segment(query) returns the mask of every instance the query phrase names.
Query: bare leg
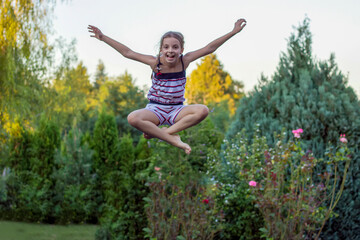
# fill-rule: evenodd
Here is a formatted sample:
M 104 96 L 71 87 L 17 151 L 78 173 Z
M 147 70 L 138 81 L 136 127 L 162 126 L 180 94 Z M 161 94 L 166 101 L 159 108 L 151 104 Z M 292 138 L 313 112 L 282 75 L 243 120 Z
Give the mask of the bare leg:
M 166 132 L 170 134 L 174 134 L 195 125 L 199 123 L 206 118 L 209 112 L 209 109 L 204 105 L 198 104 L 196 105 L 189 105 L 183 108 L 175 120 L 175 124 L 165 130 Z
M 143 133 L 144 138 L 146 139 L 150 139 L 154 138 L 154 137 L 147 134 L 148 133 Z M 166 127 L 162 127 L 161 130 L 165 130 L 168 128 Z
M 128 115 L 128 120 L 129 124 L 146 134 L 147 136 L 151 136 L 162 140 L 172 145 L 182 149 L 188 154 L 190 154 L 191 150 L 190 146 L 182 141 L 178 135 L 174 135 L 170 134 L 163 130 L 158 127 L 159 121 L 155 114 L 148 110 L 144 109 L 140 109 L 133 112 Z

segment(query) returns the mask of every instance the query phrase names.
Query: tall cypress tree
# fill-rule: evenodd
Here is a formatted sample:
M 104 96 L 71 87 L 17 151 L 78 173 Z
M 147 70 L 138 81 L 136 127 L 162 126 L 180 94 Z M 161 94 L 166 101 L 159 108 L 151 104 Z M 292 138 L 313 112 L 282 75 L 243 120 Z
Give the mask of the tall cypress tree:
M 323 157 L 327 146 L 337 144 L 340 134 L 346 134 L 349 141 L 348 145 L 353 151 L 352 161 L 342 199 L 335 211 L 339 214 L 338 218 L 332 219 L 327 226 L 324 239 L 355 239 L 354 237 L 360 235 L 359 221 L 360 209 L 360 180 L 359 176 L 360 154 L 359 150 L 360 136 L 360 103 L 353 89 L 347 86 L 347 77 L 338 69 L 333 53 L 327 61 L 317 61 L 312 55 L 312 37 L 309 26 L 309 21 L 307 17 L 290 37 L 288 43 L 287 53 L 282 53 L 276 71 L 270 80 L 262 75 L 258 85 L 248 96 L 243 98 L 235 116 L 236 120 L 232 123 L 226 137 L 231 138 L 242 129 L 245 129 L 251 141 L 255 124 L 259 124 L 260 132 L 269 139 L 269 144 L 273 144 L 273 137 L 274 132 L 280 133 L 284 127 L 291 137 L 291 130 L 299 128 L 305 129 L 302 137 L 307 143 L 309 148 L 319 157 Z

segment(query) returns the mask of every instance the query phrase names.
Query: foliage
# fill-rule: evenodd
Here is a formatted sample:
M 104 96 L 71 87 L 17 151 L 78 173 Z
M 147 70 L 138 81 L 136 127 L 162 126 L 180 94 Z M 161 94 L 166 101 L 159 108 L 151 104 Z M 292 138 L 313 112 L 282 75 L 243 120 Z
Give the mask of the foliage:
M 119 132 L 124 133 L 131 133 L 134 137 L 138 135 L 138 131 L 131 127 L 127 122 L 127 115 L 131 112 L 138 109 L 145 107 L 148 102 L 143 91 L 136 86 L 134 81 L 132 77 L 129 73 L 125 72 L 125 73 L 107 82 L 101 87 L 100 91 L 106 91 L 108 95 L 104 98 L 104 102 L 107 107 L 113 111 L 116 116 L 117 125 Z
M 151 192 L 146 199 L 147 203 L 147 212 L 148 226 L 145 230 L 149 236 L 162 236 L 161 239 L 167 234 L 178 237 L 178 239 L 186 238 L 188 234 L 192 234 L 200 239 L 213 238 L 215 233 L 221 229 L 220 222 L 214 222 L 221 220 L 219 209 L 214 205 L 212 189 L 207 175 L 207 155 L 214 148 L 219 149 L 223 135 L 214 126 L 209 118 L 199 124 L 180 133 L 181 139 L 192 147 L 192 152 L 189 156 L 181 150 L 156 139 L 148 140 L 148 143 L 151 149 L 156 149 L 152 154 L 148 168 L 142 174 L 148 181 L 147 185 L 149 186 Z M 177 218 L 156 217 L 159 212 L 163 208 L 169 209 L 173 208 L 173 214 Z M 161 172 L 163 181 L 157 180 L 159 176 L 160 172 L 154 173 L 154 167 L 161 168 Z M 190 220 L 194 222 L 193 226 L 185 225 L 186 220 Z M 173 189 L 173 191 L 167 192 L 162 192 L 162 188 Z M 205 198 L 209 201 L 209 205 L 202 203 Z M 177 225 L 181 230 L 171 226 L 172 223 Z M 182 214 L 185 211 L 190 214 L 186 216 Z M 157 200 L 154 202 L 148 200 L 153 198 Z M 201 221 L 204 225 L 194 223 Z M 165 228 L 159 228 L 160 223 Z M 189 189 L 193 189 L 190 194 Z M 148 176 L 154 176 L 149 179 Z
M 60 131 L 59 127 L 55 122 L 48 119 L 44 116 L 41 117 L 40 123 L 36 132 L 35 133 L 35 152 L 36 150 L 35 159 L 31 163 L 31 170 L 39 175 L 45 179 L 50 179 L 51 174 L 53 171 L 55 166 L 54 162 L 54 158 L 56 149 L 60 147 Z
M 224 213 L 224 217 L 223 230 L 220 234 L 218 239 L 260 239 L 261 232 L 258 230 L 264 226 L 264 221 L 258 208 L 253 205 L 253 195 L 241 173 L 243 168 L 262 168 L 261 164 L 256 159 L 262 157 L 262 152 L 266 145 L 262 138 L 250 144 L 246 138 L 235 138 L 231 140 L 224 140 L 225 147 L 222 151 L 217 150 L 210 152 L 208 156 L 209 160 L 208 167 L 218 190 L 216 196 L 216 200 L 218 207 L 222 209 Z M 241 161 L 245 158 L 247 159 L 247 166 Z
M 61 74 L 59 73 L 53 81 L 52 87 L 55 92 L 53 102 L 54 112 L 53 114 L 57 116 L 57 120 L 61 126 L 68 127 L 77 122 L 77 123 L 81 122 L 86 115 L 88 98 L 90 98 L 89 94 L 92 88 L 87 70 L 81 61 L 76 67 L 69 67 L 63 70 Z
M 282 53 L 277 69 L 270 80 L 262 76 L 259 85 L 246 97 L 242 98 L 233 123 L 227 133 L 227 139 L 231 139 L 244 128 L 251 142 L 254 126 L 259 123 L 260 134 L 265 136 L 270 146 L 275 146 L 274 132 L 280 133 L 282 129 L 296 129 L 301 126 L 304 130 L 302 138 L 307 144 L 307 149 L 311 149 L 316 157 L 321 158 L 325 157 L 326 147 L 329 143 L 336 145 L 340 133 L 346 134 L 350 140 L 347 146 L 354 154 L 349 171 L 347 181 L 342 200 L 337 206 L 336 211 L 340 216 L 330 220 L 324 230 L 323 237 L 327 239 L 350 239 L 360 234 L 358 223 L 360 196 L 358 174 L 360 157 L 359 152 L 360 134 L 360 111 L 358 99 L 352 88 L 347 86 L 347 78 L 339 71 L 333 53 L 328 61 L 316 61 L 312 55 L 311 43 L 312 39 L 309 27 L 309 18 L 304 21 L 289 38 L 287 53 Z M 315 171 L 323 171 L 319 166 Z M 345 171 L 341 167 L 340 172 Z
M 90 222 L 97 223 L 98 212 L 97 208 L 101 204 L 99 194 L 99 189 L 94 189 L 94 171 L 92 168 L 92 160 L 93 152 L 89 147 L 87 143 L 82 141 L 83 134 L 75 125 L 72 130 L 67 134 L 64 135 L 61 149 L 58 149 L 55 155 L 56 170 L 53 174 L 52 177 L 55 183 L 55 195 L 53 200 L 55 205 L 54 210 L 54 217 L 56 218 L 56 222 L 64 224 Z
M 93 136 L 93 146 L 91 147 L 95 150 L 94 157 L 94 167 L 98 172 L 100 179 L 103 175 L 108 169 L 114 169 L 114 166 L 119 166 L 119 160 L 120 156 L 119 147 L 118 133 L 115 121 L 115 117 L 111 114 L 106 113 L 104 109 L 100 114 L 95 125 Z
M 243 95 L 242 88 L 243 90 L 243 84 L 232 79 L 230 75 L 225 71 L 223 70 L 223 66 L 214 54 L 211 54 L 201 59 L 201 64 L 198 64 L 197 68 L 191 74 L 187 82 L 187 86 L 185 94 L 187 100 L 190 105 L 195 103 L 200 104 L 219 103 L 225 100 L 228 104 L 228 108 L 232 116 L 235 111 L 236 103 Z
M 54 3 L 51 1 L 19 1 L 5 0 L 0 3 L 1 7 L 0 18 L 0 111 L 8 113 L 12 119 L 19 113 L 29 115 L 39 112 L 38 104 L 42 102 L 41 95 L 43 88 L 43 77 L 50 62 L 49 54 L 51 47 L 48 43 L 47 35 L 49 31 L 50 21 L 49 17 Z
M 146 158 L 150 157 L 146 153 L 147 145 L 142 141 L 138 142 L 138 147 L 134 147 L 132 138 L 128 135 L 123 136 L 119 142 L 117 136 L 118 135 L 114 116 L 107 114 L 104 112 L 100 114 L 94 132 L 94 142 L 95 156 L 94 163 L 96 167 L 98 178 L 97 188 L 101 190 L 104 201 L 101 205 L 101 212 L 100 221 L 101 227 L 96 234 L 96 239 L 143 239 L 142 228 L 146 226 L 146 219 L 144 213 L 144 203 L 142 199 L 147 195 L 147 190 L 144 184 L 145 182 L 143 178 L 139 176 L 140 172 L 148 167 Z M 145 159 L 139 159 L 140 156 Z M 143 150 L 139 152 L 139 148 Z
M 7 165 L 10 169 L 10 173 L 7 177 L 6 185 L 7 191 L 7 200 L 3 203 L 4 218 L 27 221 L 52 221 L 52 211 L 54 205 L 52 201 L 54 184 L 51 177 L 55 167 L 54 162 L 54 157 L 55 149 L 59 147 L 60 139 L 59 128 L 52 122 L 42 116 L 39 128 L 34 132 L 29 131 L 25 127 L 21 127 L 20 134 L 12 139 L 10 146 L 10 155 L 7 161 Z
M 247 137 L 243 131 L 230 141 L 226 141 L 227 148 L 223 153 L 224 162 L 220 165 L 216 160 L 213 168 L 218 168 L 222 165 L 234 170 L 239 182 L 242 182 L 243 191 L 248 204 L 252 202 L 256 203 L 255 207 L 259 210 L 264 220 L 264 227 L 260 226 L 261 236 L 270 239 L 317 239 L 326 221 L 334 215 L 333 211 L 341 196 L 350 162 L 349 150 L 345 144 L 341 143 L 337 149 L 328 151 L 328 158 L 324 159 L 315 158 L 310 151 L 304 152 L 301 142 L 297 140 L 286 142 L 284 135 L 280 136 L 275 147 L 271 148 L 266 145 L 266 138 L 255 135 L 251 145 L 247 145 Z M 318 165 L 326 164 L 326 169 L 321 174 L 314 171 Z M 258 230 L 257 235 L 247 233 L 245 239 L 260 238 Z M 219 180 L 220 194 L 224 192 L 224 183 Z M 342 176 L 338 171 L 340 165 L 345 169 Z M 226 200 L 231 199 L 231 194 L 225 195 Z M 237 227 L 245 226 L 251 223 L 244 223 Z M 226 179 L 227 172 L 224 176 L 217 179 Z M 251 224 L 257 222 L 252 219 Z M 236 186 L 236 181 L 232 188 Z
M 172 184 L 167 180 L 166 176 L 162 176 L 160 168 L 155 174 L 159 179 L 149 184 L 151 194 L 145 199 L 147 202 L 146 210 L 149 223 L 149 227 L 144 229 L 148 237 L 159 239 L 214 239 L 215 234 L 219 231 L 222 218 L 221 213 L 216 209 L 214 200 L 208 194 L 206 190 L 203 186 L 195 181 L 187 179 L 185 188 L 176 184 Z
M 249 168 L 251 169 L 244 168 L 242 172 L 247 180 L 256 180 L 251 183 L 254 188 L 255 201 L 265 219 L 265 228 L 261 229 L 266 237 L 276 239 L 318 239 L 320 233 L 325 223 L 333 214 L 333 210 L 340 199 L 344 186 L 348 168 L 350 163 L 349 151 L 346 145 L 339 146 L 336 153 L 329 151 L 327 160 L 315 158 L 310 151 L 304 152 L 299 141 L 284 143 L 280 137 L 277 146 L 273 149 L 265 149 L 263 158 L 260 162 L 263 167 L 259 169 Z M 325 163 L 327 166 L 323 173 L 319 173 L 315 176 L 315 167 Z M 339 166 L 344 166 L 344 176 L 339 176 L 338 170 Z M 247 159 L 242 162 L 246 166 Z M 336 193 L 337 186 L 341 186 L 337 192 Z

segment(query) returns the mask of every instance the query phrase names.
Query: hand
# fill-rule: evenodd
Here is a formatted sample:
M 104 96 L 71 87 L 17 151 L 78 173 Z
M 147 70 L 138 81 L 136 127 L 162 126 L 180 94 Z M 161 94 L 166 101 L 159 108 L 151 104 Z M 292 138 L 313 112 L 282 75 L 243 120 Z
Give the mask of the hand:
M 236 21 L 233 31 L 237 33 L 239 33 L 246 25 L 246 20 L 244 19 L 240 19 Z
M 90 25 L 88 27 L 89 32 L 95 34 L 90 36 L 90 37 L 94 37 L 98 39 L 98 40 L 102 40 L 102 39 L 104 35 L 101 31 L 101 30 L 94 26 Z

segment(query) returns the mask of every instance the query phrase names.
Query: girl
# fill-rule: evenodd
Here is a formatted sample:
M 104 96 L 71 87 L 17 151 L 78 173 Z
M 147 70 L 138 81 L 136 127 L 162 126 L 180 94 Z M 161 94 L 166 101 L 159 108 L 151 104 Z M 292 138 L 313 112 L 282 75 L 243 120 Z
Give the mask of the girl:
M 207 117 L 209 111 L 206 106 L 199 104 L 183 106 L 186 80 L 186 76 L 185 71 L 190 63 L 200 58 L 213 52 L 230 38 L 241 31 L 245 27 L 246 22 L 243 18 L 236 21 L 232 31 L 213 41 L 204 47 L 195 51 L 187 53 L 183 56 L 184 46 L 184 39 L 182 34 L 177 32 L 168 32 L 163 35 L 160 42 L 160 51 L 157 57 L 138 53 L 105 35 L 95 26 L 88 25 L 89 32 L 94 35 L 90 35 L 106 43 L 112 47 L 125 57 L 149 65 L 152 70 L 152 85 L 147 95 L 149 102 L 145 108 L 131 112 L 128 116 L 128 120 L 129 124 L 143 132 L 145 138 L 150 138 L 155 137 L 184 150 L 186 154 L 190 154 L 191 148 L 189 145 L 181 141 L 180 136 L 175 134 L 199 123 Z M 168 125 L 171 127 L 165 128 L 158 128 L 162 125 Z

